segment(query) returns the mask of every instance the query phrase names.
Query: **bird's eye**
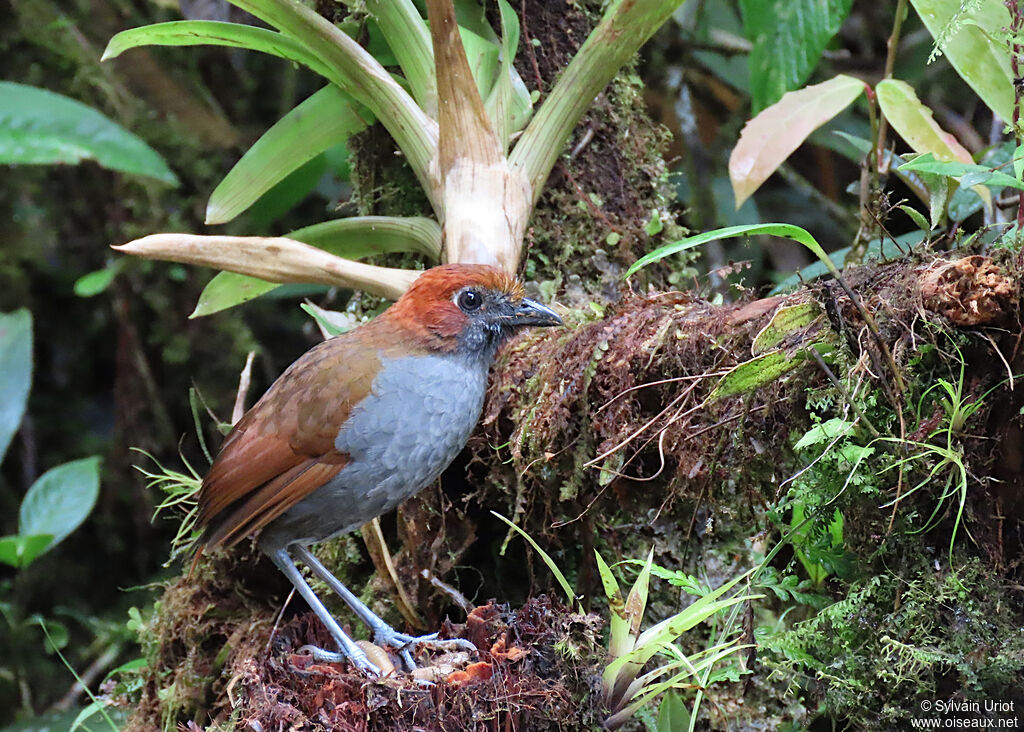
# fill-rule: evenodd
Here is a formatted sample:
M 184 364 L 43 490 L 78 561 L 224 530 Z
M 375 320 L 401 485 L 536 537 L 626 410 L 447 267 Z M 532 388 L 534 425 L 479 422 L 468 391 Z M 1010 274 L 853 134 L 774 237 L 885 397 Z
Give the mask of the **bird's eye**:
M 456 297 L 456 303 L 461 310 L 468 313 L 476 310 L 482 305 L 483 299 L 479 291 L 468 289 L 460 292 Z

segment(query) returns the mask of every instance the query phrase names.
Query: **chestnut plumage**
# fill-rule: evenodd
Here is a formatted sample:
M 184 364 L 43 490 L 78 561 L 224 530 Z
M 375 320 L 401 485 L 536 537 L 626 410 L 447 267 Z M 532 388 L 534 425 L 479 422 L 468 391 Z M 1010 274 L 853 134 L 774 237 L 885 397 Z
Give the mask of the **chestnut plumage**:
M 334 636 L 340 653 L 311 649 L 319 658 L 346 658 L 371 674 L 378 670 L 338 626 L 294 566 L 298 557 L 335 590 L 372 629 L 378 643 L 397 647 L 407 667 L 412 664 L 411 647 L 417 644 L 445 645 L 431 636 L 415 638 L 394 631 L 362 604 L 308 552 L 305 546 L 354 529 L 389 510 L 433 482 L 464 446 L 481 412 L 489 368 L 500 344 L 523 326 L 558 326 L 562 320 L 549 308 L 526 298 L 519 282 L 495 268 L 482 265 L 448 264 L 425 271 L 396 303 L 366 325 L 316 345 L 290 366 L 232 429 L 201 487 L 198 524 L 204 529 L 202 546 L 229 545 L 259 532 L 258 545 L 282 569 Z

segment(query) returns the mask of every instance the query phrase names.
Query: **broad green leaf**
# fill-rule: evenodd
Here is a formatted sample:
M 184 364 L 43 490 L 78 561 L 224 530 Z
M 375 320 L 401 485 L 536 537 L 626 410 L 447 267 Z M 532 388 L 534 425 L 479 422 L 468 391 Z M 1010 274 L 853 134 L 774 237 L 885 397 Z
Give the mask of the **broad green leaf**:
M 921 102 L 910 85 L 902 81 L 894 79 L 883 79 L 876 87 L 876 93 L 880 108 L 892 127 L 916 153 L 932 153 L 936 159 L 944 161 L 954 160 L 969 164 L 974 163 L 971 155 L 952 135 L 946 132 L 934 121 L 932 111 Z M 981 185 L 975 185 L 974 190 L 988 206 L 991 202 L 991 193 Z M 932 227 L 938 223 L 933 212 Z M 944 210 L 945 200 L 941 201 Z
M 19 513 L 19 533 L 24 535 L 33 534 L 53 534 L 53 539 L 45 549 L 50 549 L 61 541 L 82 523 L 93 508 L 99 494 L 99 475 L 100 457 L 91 457 L 63 464 L 44 473 L 30 488 L 22 502 Z
M 94 109 L 75 100 L 43 89 L 11 82 L 0 81 L 0 164 L 78 164 L 85 160 L 91 160 L 110 170 L 150 177 L 176 186 L 179 182 L 159 154 L 139 138 Z
M 23 568 L 29 564 L 38 556 L 44 552 L 53 540 L 52 534 L 31 534 L 27 535 L 19 534 L 0 538 L 0 561 L 16 568 Z
M 775 348 L 791 335 L 798 332 L 812 323 L 821 315 L 821 307 L 815 302 L 807 302 L 791 306 L 781 307 L 775 312 L 770 321 L 755 337 L 751 347 L 752 355 L 756 356 Z
M 801 359 L 789 356 L 781 351 L 771 351 L 738 365 L 724 375 L 709 396 L 709 401 L 754 391 L 778 379 L 801 364 Z
M 279 32 L 245 24 L 200 20 L 187 20 L 153 24 L 123 31 L 111 37 L 100 61 L 114 58 L 132 48 L 147 46 L 183 46 L 212 45 L 246 49 L 265 53 L 308 66 L 325 76 L 321 62 L 302 44 Z
M 690 727 L 690 714 L 679 695 L 674 690 L 668 690 L 664 695 L 659 709 L 656 726 L 656 732 L 686 732 Z
M 117 259 L 104 268 L 86 274 L 76 280 L 73 287 L 74 293 L 80 297 L 92 297 L 103 292 L 108 288 L 123 265 L 124 259 Z
M 194 318 L 209 315 L 249 301 L 282 286 L 279 284 L 235 272 L 223 271 L 214 276 L 200 294 L 196 307 L 189 317 Z
M 303 165 L 331 147 L 344 142 L 349 136 L 366 128 L 373 120 L 372 115 L 349 96 L 333 85 L 328 85 L 312 95 L 294 108 L 254 143 L 214 190 L 207 205 L 206 224 L 216 224 L 228 222 L 247 209 L 269 190 Z
M 805 141 L 810 134 L 837 115 L 863 93 L 866 84 L 852 76 L 840 75 L 827 81 L 785 94 L 778 102 L 763 110 L 745 125 L 736 146 L 730 155 L 729 170 L 737 208 Z
M 440 256 L 441 232 L 439 225 L 433 220 L 425 217 L 351 217 L 316 224 L 291 232 L 285 236 L 348 259 L 358 259 L 389 252 L 418 252 L 436 262 Z M 205 316 L 246 302 L 281 286 L 258 278 L 231 272 L 220 272 L 204 288 L 191 318 Z
M 854 427 L 853 423 L 837 417 L 811 427 L 794 445 L 794 449 L 798 450 L 815 445 L 832 441 L 851 432 Z
M 949 60 L 958 73 L 993 112 L 1006 121 L 1012 120 L 1014 101 L 1013 78 L 1007 44 L 1001 38 L 1010 24 L 1009 14 L 1002 0 L 982 0 L 966 3 L 961 0 L 910 0 L 913 6 L 936 42 L 936 46 Z
M 934 121 L 932 110 L 922 103 L 911 86 L 905 82 L 895 79 L 884 79 L 878 83 L 875 90 L 880 107 L 893 128 L 916 153 L 932 153 L 936 159 L 946 161 L 955 160 L 969 164 L 973 162 L 970 153 L 958 142 L 954 136 L 946 132 Z
M 741 0 L 740 5 L 746 37 L 754 44 L 748 59 L 750 72 L 752 104 L 756 112 L 780 100 L 784 93 L 802 86 L 816 66 L 827 44 L 837 32 L 850 11 L 852 0 Z
M 21 423 L 24 414 L 31 385 L 33 364 L 32 355 L 32 315 L 27 309 L 23 308 L 10 313 L 0 313 L 0 463 L 2 461 L 10 442 Z
M 1024 190 L 1024 183 L 1009 175 L 985 166 L 972 163 L 965 163 L 958 161 L 944 161 L 938 160 L 930 153 L 925 153 L 901 165 L 899 170 L 922 172 L 960 179 L 968 175 L 974 176 L 973 181 L 975 185 L 1002 186 Z

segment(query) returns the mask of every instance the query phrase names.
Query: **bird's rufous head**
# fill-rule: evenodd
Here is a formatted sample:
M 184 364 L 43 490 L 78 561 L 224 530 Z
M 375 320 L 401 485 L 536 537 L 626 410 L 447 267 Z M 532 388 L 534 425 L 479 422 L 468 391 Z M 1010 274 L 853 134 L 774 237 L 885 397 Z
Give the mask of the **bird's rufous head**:
M 450 351 L 461 350 L 490 357 L 503 341 L 522 327 L 562 325 L 562 319 L 548 307 L 525 297 L 522 285 L 516 278 L 493 266 L 474 264 L 446 264 L 427 270 L 416 279 L 410 288 L 386 313 L 388 319 L 422 337 L 424 345 L 434 350 Z

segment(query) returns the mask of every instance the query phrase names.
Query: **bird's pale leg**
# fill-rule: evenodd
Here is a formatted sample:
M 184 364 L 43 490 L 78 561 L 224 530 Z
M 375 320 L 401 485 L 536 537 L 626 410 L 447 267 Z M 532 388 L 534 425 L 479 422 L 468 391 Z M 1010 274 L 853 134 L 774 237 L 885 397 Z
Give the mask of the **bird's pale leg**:
M 409 670 L 416 668 L 409 649 L 419 646 L 449 651 L 454 650 L 463 650 L 476 653 L 476 645 L 464 639 L 439 640 L 436 633 L 420 636 L 413 636 L 396 631 L 364 604 L 333 575 L 305 546 L 293 545 L 292 549 L 298 558 L 310 568 L 314 574 L 327 584 L 336 593 L 342 598 L 351 609 L 372 631 L 375 643 L 392 647 L 399 650 L 399 654 Z
M 343 630 L 316 595 L 300 573 L 286 549 L 278 549 L 270 554 L 271 559 L 288 578 L 328 630 L 340 648 L 339 654 L 312 646 L 304 646 L 316 659 L 331 662 L 349 661 L 366 673 L 376 676 L 381 675 L 381 671 L 369 660 L 364 652 Z

